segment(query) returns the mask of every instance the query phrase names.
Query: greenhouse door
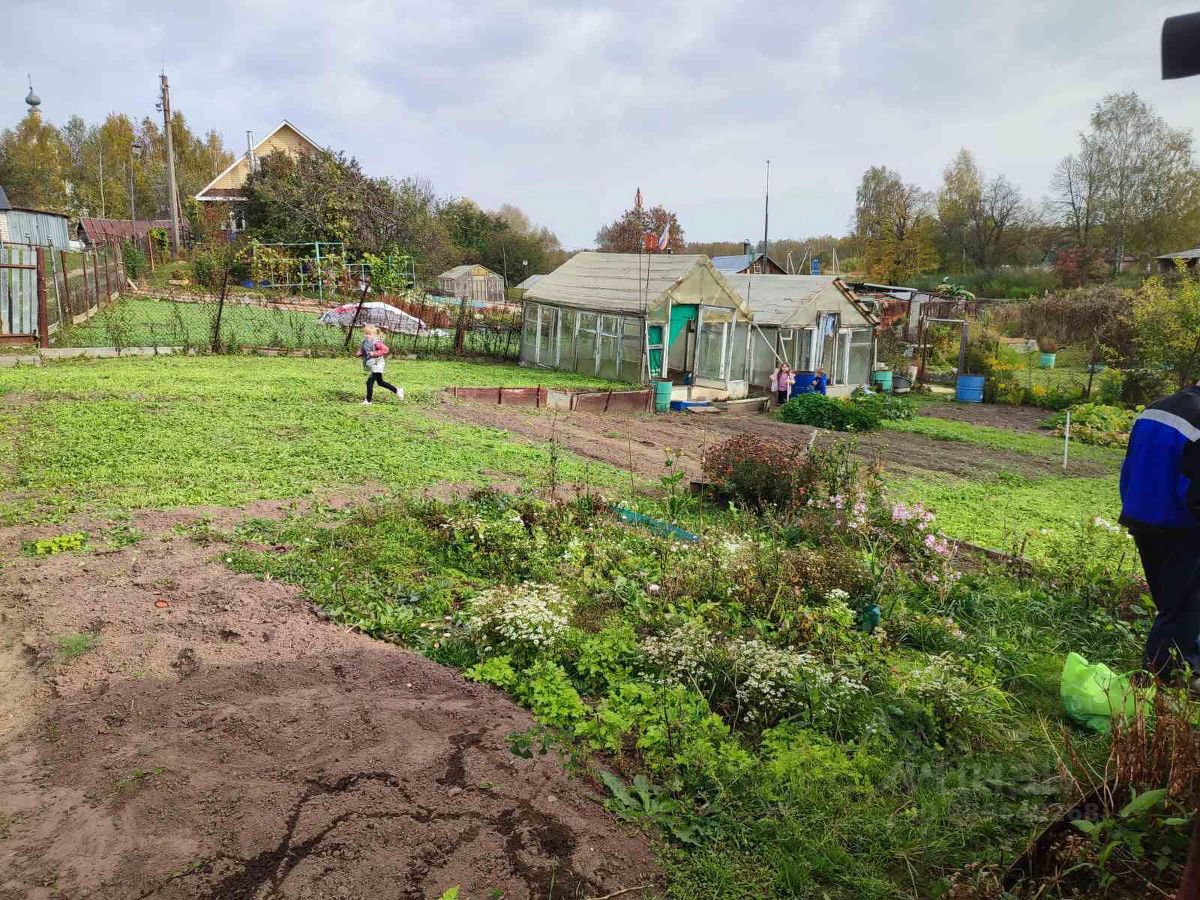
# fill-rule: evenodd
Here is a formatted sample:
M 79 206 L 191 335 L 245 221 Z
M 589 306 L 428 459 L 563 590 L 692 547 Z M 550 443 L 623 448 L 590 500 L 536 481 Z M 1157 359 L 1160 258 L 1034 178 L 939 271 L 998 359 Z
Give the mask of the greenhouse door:
M 670 322 L 667 340 L 667 357 L 668 377 L 680 384 L 684 376 L 694 372 L 696 323 L 698 318 L 699 310 L 698 305 L 673 305 L 671 309 Z

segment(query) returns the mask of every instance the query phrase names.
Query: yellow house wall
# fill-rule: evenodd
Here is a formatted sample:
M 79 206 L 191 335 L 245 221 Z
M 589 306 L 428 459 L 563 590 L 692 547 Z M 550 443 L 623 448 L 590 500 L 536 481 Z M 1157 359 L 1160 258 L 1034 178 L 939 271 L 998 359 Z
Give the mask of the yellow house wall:
M 284 152 L 293 155 L 311 151 L 315 148 L 291 127 L 285 126 L 276 131 L 256 149 L 256 155 L 260 157 L 266 156 L 273 152 Z M 211 186 L 216 189 L 238 189 L 244 185 L 249 171 L 247 159 L 243 156 L 233 168 Z

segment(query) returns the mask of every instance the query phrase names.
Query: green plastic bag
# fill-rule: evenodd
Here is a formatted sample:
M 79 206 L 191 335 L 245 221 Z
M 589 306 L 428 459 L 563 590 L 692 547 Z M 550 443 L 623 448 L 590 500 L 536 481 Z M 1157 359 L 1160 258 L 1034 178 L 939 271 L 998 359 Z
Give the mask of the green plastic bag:
M 1127 675 L 1119 675 L 1102 663 L 1089 664 L 1085 658 L 1072 651 L 1066 658 L 1061 678 L 1061 697 L 1065 711 L 1071 719 L 1101 733 L 1109 732 L 1113 714 L 1132 717 L 1140 703 L 1143 707 L 1152 694 L 1152 689 L 1136 690 Z

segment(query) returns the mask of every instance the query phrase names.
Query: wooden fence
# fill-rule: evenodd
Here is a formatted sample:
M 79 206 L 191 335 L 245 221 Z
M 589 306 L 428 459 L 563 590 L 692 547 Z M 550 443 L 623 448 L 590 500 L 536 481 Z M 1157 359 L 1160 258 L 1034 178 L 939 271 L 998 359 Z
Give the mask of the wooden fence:
M 26 244 L 0 243 L 0 343 L 11 344 L 37 343 L 42 348 L 50 347 L 50 336 L 70 325 L 85 321 L 124 290 L 126 279 L 123 255 L 118 245 L 108 243 L 86 251 L 76 252 Z

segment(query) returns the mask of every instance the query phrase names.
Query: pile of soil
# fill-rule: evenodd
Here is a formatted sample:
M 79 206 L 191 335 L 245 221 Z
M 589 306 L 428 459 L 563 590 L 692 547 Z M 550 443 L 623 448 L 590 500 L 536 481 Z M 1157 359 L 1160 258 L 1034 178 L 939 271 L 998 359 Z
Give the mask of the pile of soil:
M 0 715 L 0 898 L 413 898 L 436 898 L 458 884 L 461 898 L 579 898 L 642 886 L 621 896 L 656 896 L 658 872 L 644 836 L 623 830 L 602 808 L 588 783 L 568 777 L 554 754 L 525 759 L 511 753 L 508 736 L 532 726 L 532 719 L 497 692 L 417 655 L 331 624 L 291 587 L 232 573 L 218 561 L 222 545 L 201 545 L 169 527 L 194 515 L 185 513 L 139 515 L 137 523 L 148 535 L 138 544 L 115 552 L 65 553 L 39 560 L 18 556 L 18 540 L 47 534 L 0 529 L 0 674 L 5 684 Z

